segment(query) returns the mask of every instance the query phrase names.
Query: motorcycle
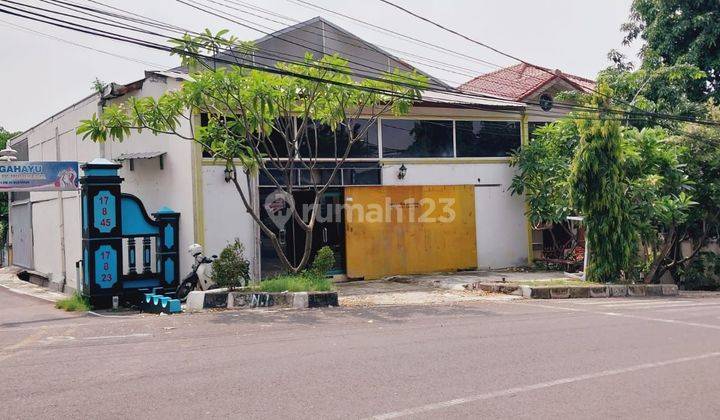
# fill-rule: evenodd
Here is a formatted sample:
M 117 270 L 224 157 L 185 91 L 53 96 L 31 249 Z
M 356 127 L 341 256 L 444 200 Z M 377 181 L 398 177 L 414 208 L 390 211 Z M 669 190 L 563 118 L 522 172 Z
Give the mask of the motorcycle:
M 188 297 L 189 293 L 197 288 L 203 291 L 217 288 L 217 284 L 214 282 L 212 272 L 212 264 L 217 257 L 215 254 L 210 259 L 203 254 L 202 246 L 198 244 L 191 244 L 187 251 L 194 257 L 194 262 L 192 266 L 192 271 L 181 281 L 176 290 L 176 298 L 183 301 Z

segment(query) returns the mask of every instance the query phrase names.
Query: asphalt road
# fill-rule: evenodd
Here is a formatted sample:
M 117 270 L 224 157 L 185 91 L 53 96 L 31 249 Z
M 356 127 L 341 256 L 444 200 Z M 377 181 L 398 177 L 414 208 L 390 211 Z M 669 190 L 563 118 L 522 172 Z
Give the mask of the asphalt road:
M 0 289 L 0 418 L 364 418 L 368 417 L 451 418 L 718 418 L 720 410 L 720 299 L 604 299 L 563 301 L 473 302 L 451 305 L 407 306 L 297 311 L 250 311 L 184 315 L 107 318 L 72 315 L 53 309 L 51 304 Z

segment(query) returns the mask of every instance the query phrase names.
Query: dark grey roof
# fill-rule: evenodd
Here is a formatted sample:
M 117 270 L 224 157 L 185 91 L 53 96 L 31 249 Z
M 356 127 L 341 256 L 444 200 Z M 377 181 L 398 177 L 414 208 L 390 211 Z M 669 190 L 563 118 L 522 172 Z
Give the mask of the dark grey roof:
M 420 70 L 381 48 L 353 34 L 339 26 L 319 16 L 279 30 L 255 40 L 257 50 L 256 54 L 226 52 L 216 55 L 217 59 L 242 62 L 247 64 L 274 67 L 277 61 L 285 61 L 289 62 L 301 60 L 306 52 L 312 53 L 317 57 L 324 54 L 338 54 L 349 61 L 350 68 L 361 77 L 378 76 L 384 71 L 391 71 L 396 68 L 407 71 L 414 70 L 421 74 L 427 76 L 431 85 L 451 88 L 447 84 Z M 188 69 L 184 66 L 179 66 L 168 71 L 187 73 Z

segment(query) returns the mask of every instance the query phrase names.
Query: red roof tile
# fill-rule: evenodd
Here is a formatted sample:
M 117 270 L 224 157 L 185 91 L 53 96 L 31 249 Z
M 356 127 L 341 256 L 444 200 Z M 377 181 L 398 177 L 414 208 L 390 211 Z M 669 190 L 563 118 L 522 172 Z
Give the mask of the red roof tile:
M 589 91 L 595 89 L 596 83 L 592 80 L 564 73 L 559 70 L 551 70 L 528 64 L 522 63 L 509 67 L 500 69 L 489 73 L 483 74 L 459 86 L 460 91 L 484 94 L 517 101 L 521 101 L 552 81 L 556 79 L 562 79 L 582 91 Z

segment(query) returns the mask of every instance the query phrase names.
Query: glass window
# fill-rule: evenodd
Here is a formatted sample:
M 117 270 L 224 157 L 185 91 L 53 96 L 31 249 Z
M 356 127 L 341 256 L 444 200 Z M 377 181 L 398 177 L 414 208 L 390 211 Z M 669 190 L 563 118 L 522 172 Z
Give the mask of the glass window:
M 520 147 L 521 139 L 520 123 L 516 121 L 456 121 L 456 127 L 457 157 L 504 157 L 508 156 L 509 152 Z
M 368 120 L 358 120 L 348 121 L 348 124 L 341 124 L 336 132 L 339 157 L 345 152 L 350 138 L 349 133 L 353 133 L 353 136 L 356 140 L 351 149 L 348 157 L 353 158 L 378 158 L 378 138 L 377 127 L 375 122 L 368 128 Z M 366 130 L 365 134 L 360 136 L 363 130 Z
M 357 138 L 367 127 L 368 120 L 355 120 L 351 122 L 351 128 L 346 124 L 340 124 L 334 133 L 328 125 L 311 122 L 307 122 L 306 135 L 301 142 L 300 153 L 302 157 L 314 157 L 317 149 L 317 158 L 340 158 L 344 155 L 350 139 L 349 133 L 352 132 L 354 137 L 358 139 L 353 145 L 348 156 L 350 158 L 373 158 L 378 157 L 378 149 L 377 130 L 374 125 L 366 130 L 365 134 L 359 138 Z
M 288 121 L 284 119 L 277 121 L 276 126 L 277 130 L 273 129 L 269 136 L 264 136 L 258 144 L 258 150 L 263 154 L 269 157 L 276 158 L 285 158 L 289 157 L 288 150 L 289 152 L 288 142 L 286 141 L 286 137 L 292 140 L 292 133 L 294 129 L 293 122 L 292 120 Z M 285 137 L 282 133 L 283 132 L 287 133 Z
M 305 131 L 306 135 L 302 137 L 299 149 L 300 156 L 307 158 L 313 157 L 322 158 L 334 158 L 336 155 L 336 147 L 335 134 L 328 125 L 318 123 L 311 121 L 307 121 Z M 301 120 L 296 123 L 300 126 Z
M 257 146 L 260 153 L 269 157 L 278 158 L 288 158 L 288 147 L 284 136 L 274 129 L 269 136 L 263 136 Z M 286 123 L 286 119 L 277 122 L 275 126 L 279 129 L 285 129 L 288 133 L 292 133 L 293 127 L 293 122 Z M 207 127 L 210 121 L 210 116 L 206 113 L 200 113 L 200 121 L 201 127 Z M 209 158 L 213 157 L 213 153 L 209 148 L 203 147 L 203 157 Z M 225 119 L 229 122 L 233 120 L 232 118 Z M 242 137 L 239 133 L 237 137 Z M 288 138 L 292 135 L 288 134 Z
M 383 157 L 388 158 L 438 157 L 453 157 L 453 121 L 411 120 L 390 120 L 382 119 Z

